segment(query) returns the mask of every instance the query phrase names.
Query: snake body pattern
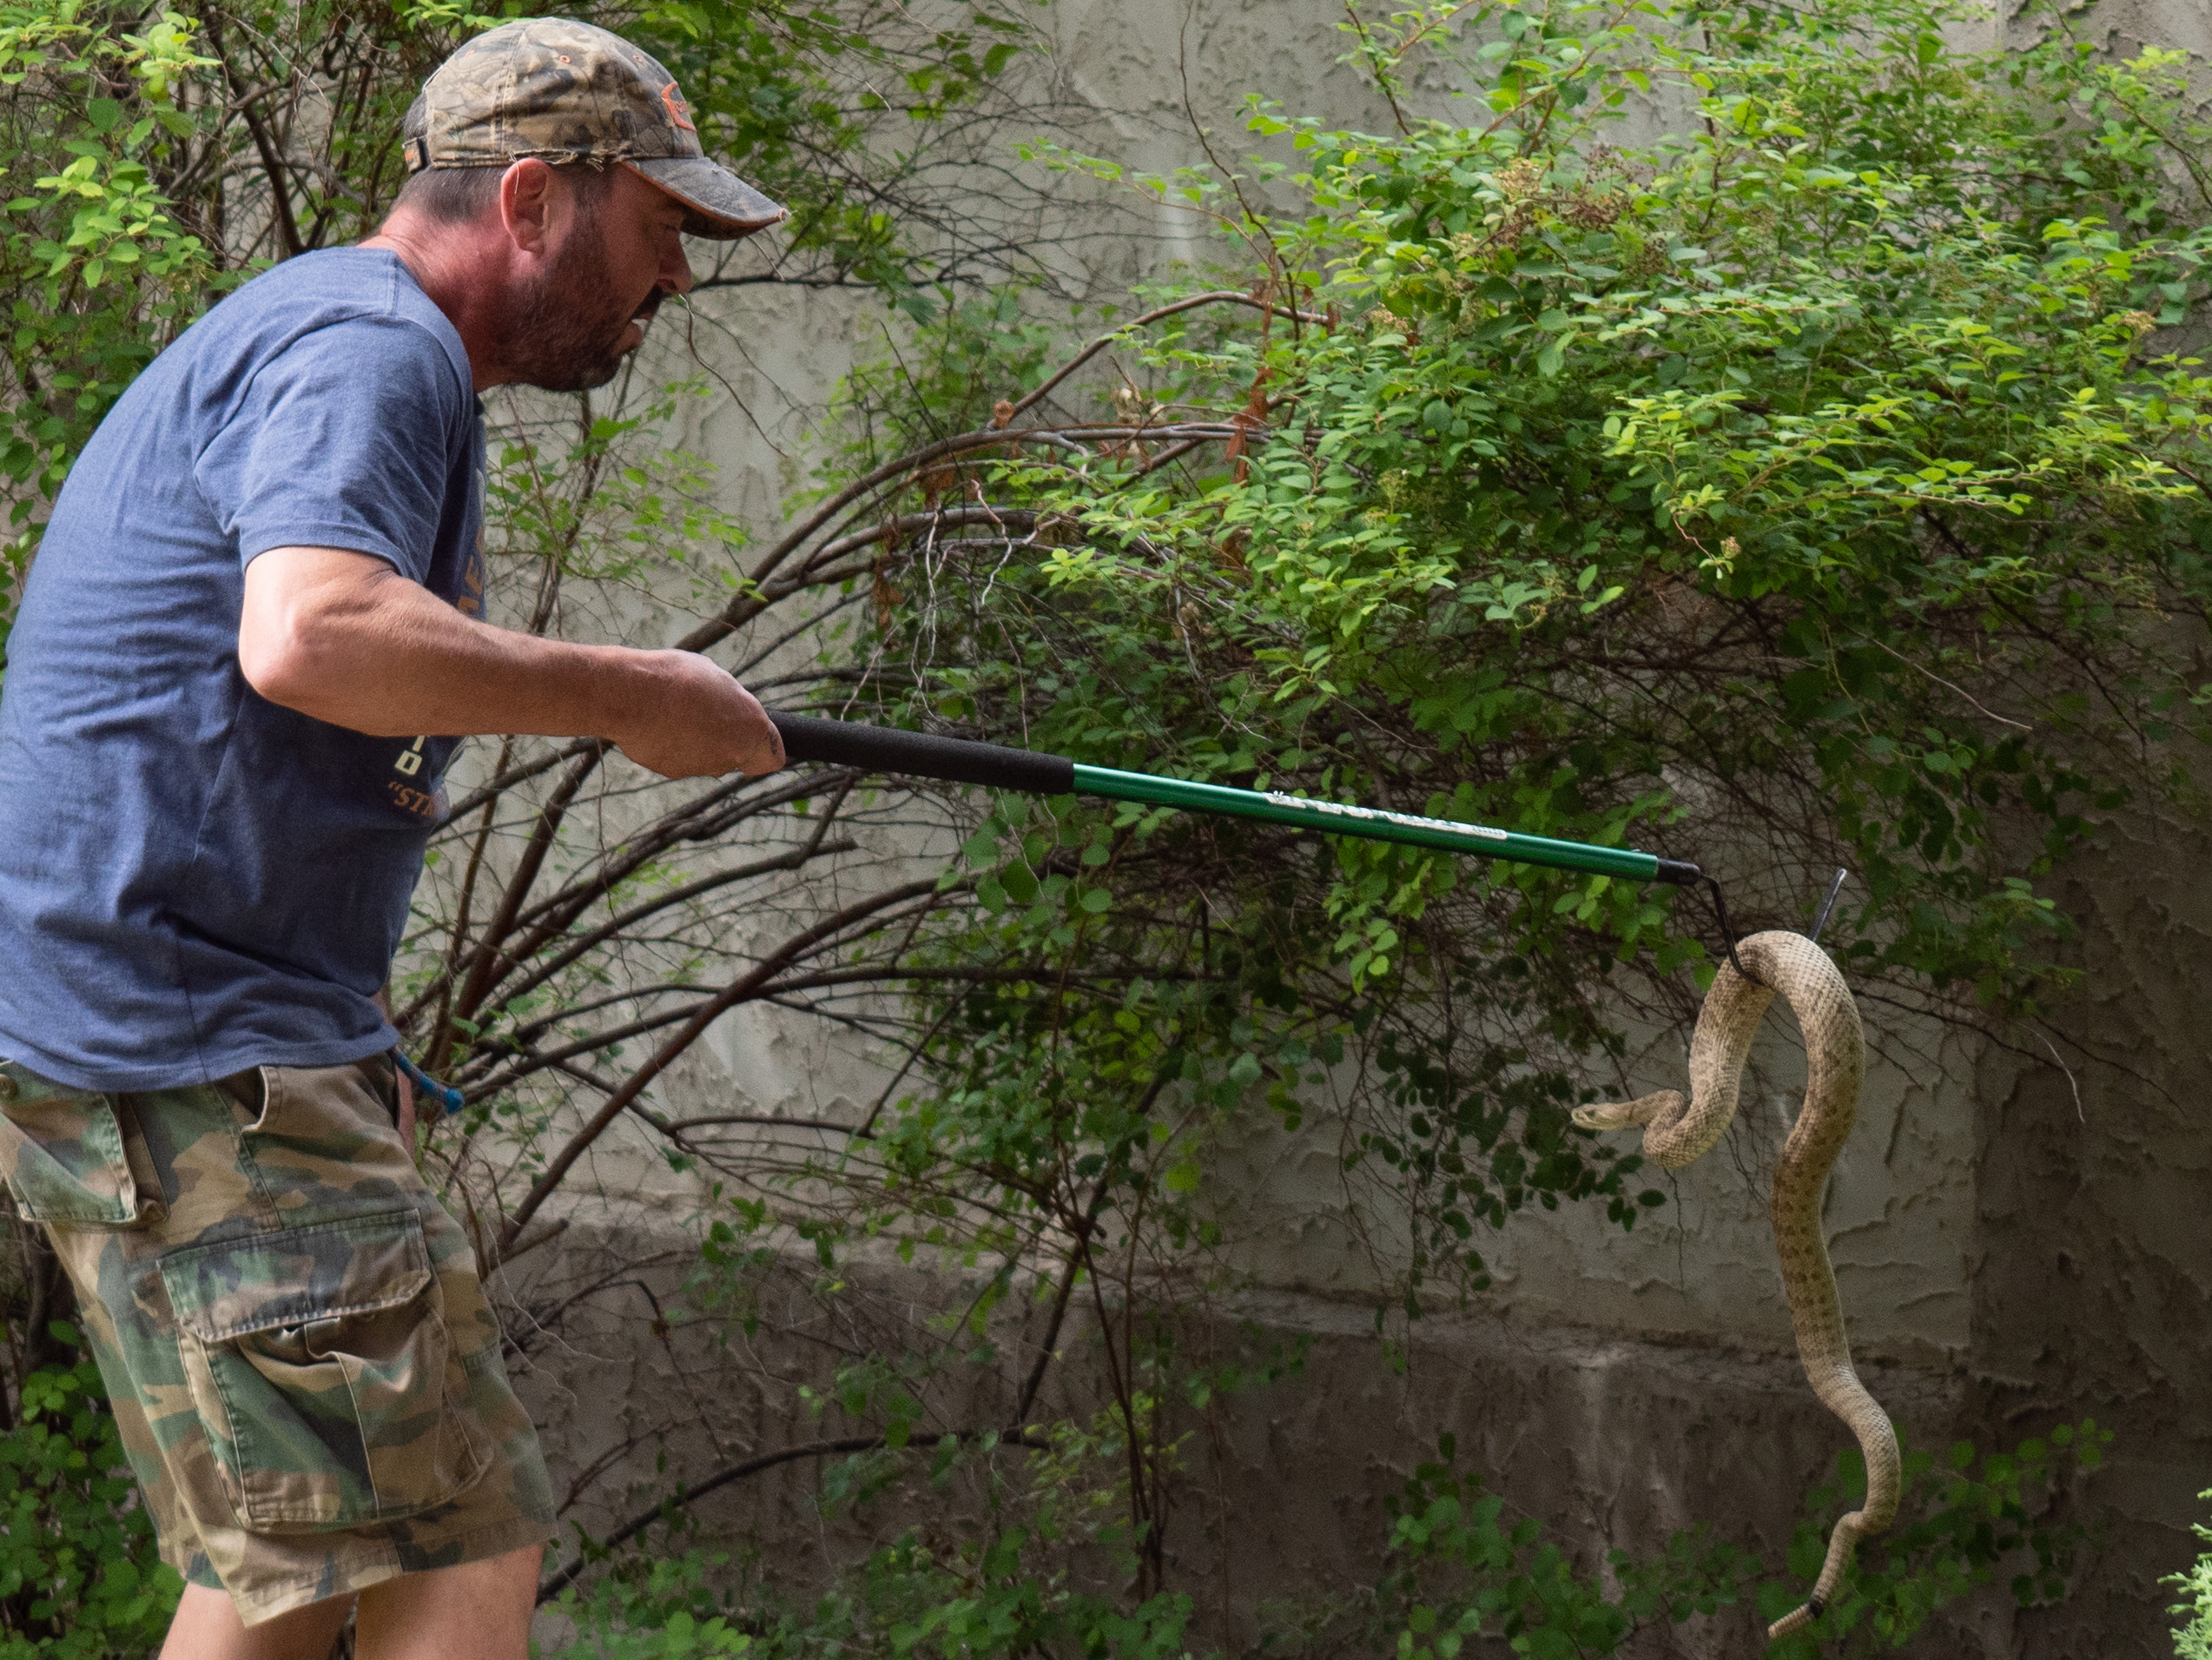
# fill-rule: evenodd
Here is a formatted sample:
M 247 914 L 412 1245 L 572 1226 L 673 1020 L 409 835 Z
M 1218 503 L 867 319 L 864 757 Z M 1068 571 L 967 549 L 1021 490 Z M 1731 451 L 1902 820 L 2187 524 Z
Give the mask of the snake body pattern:
M 1644 1127 L 1643 1152 L 1666 1169 L 1681 1168 L 1717 1145 L 1736 1112 L 1742 1071 L 1757 1028 L 1778 990 L 1788 1001 L 1802 1031 L 1809 1062 L 1806 1099 L 1775 1167 L 1770 1214 L 1799 1356 L 1816 1396 L 1855 1434 L 1865 1457 L 1868 1485 L 1865 1505 L 1837 1522 L 1813 1592 L 1805 1604 L 1769 1627 L 1772 1641 L 1811 1626 L 1834 1597 L 1861 1538 L 1885 1531 L 1895 1518 L 1901 1486 L 1900 1458 L 1892 1425 L 1855 1374 L 1836 1285 L 1820 1227 L 1821 1200 L 1829 1172 L 1853 1123 L 1864 1070 L 1865 1041 L 1858 1010 L 1839 971 L 1818 944 L 1799 934 L 1771 930 L 1746 937 L 1736 949 L 1747 976 L 1725 962 L 1720 968 L 1697 1020 L 1689 1061 L 1691 1095 L 1666 1090 L 1627 1104 L 1585 1106 L 1574 1113 L 1576 1123 L 1594 1130 Z

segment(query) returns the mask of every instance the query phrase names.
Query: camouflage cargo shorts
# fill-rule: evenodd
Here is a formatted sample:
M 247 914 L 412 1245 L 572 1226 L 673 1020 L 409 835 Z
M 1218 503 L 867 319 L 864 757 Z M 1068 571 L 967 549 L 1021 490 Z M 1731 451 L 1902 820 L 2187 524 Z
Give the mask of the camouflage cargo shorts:
M 209 1086 L 116 1096 L 71 1090 L 0 1061 L 0 1167 L 22 1215 L 43 1223 L 70 1280 L 129 1458 L 158 1531 L 162 1557 L 194 1583 L 227 1591 L 247 1624 L 398 1576 L 488 1557 L 553 1537 L 550 1487 L 533 1426 L 508 1385 L 497 1319 L 485 1300 L 468 1238 L 426 1188 L 397 1131 L 388 1060 L 353 1066 L 260 1069 Z

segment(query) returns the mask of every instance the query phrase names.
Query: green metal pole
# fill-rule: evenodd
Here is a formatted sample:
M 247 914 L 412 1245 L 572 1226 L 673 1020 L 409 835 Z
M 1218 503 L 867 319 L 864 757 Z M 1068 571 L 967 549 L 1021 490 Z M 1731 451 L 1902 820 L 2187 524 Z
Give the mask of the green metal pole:
M 1383 840 L 1635 881 L 1657 881 L 1682 885 L 1701 879 L 1698 866 L 1628 849 L 1603 847 L 1363 807 L 1085 765 L 1059 757 L 898 729 L 883 728 L 771 711 L 790 760 L 819 762 L 1049 797 L 1073 793 L 1195 812 L 1258 819 L 1326 833 Z
M 1077 764 L 1073 768 L 1076 793 L 1202 813 L 1259 819 L 1324 832 L 1400 843 L 1636 881 L 1664 880 L 1679 883 L 1696 880 L 1696 868 L 1630 849 L 1600 847 L 1476 825 L 1300 797 Z

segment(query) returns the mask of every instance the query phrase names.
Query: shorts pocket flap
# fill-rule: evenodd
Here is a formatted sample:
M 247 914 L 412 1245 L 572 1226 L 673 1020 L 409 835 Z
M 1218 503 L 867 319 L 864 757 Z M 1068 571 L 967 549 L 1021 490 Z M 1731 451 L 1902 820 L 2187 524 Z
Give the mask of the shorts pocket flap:
M 207 1244 L 169 1253 L 159 1261 L 163 1281 L 178 1322 L 205 1344 L 221 1343 L 244 1335 L 399 1307 L 419 1297 L 431 1283 L 432 1274 L 419 1215 L 412 1209 Z
M 103 1094 L 77 1090 L 45 1080 L 11 1062 L 0 1062 L 0 1109 L 9 1128 L 0 1138 L 0 1173 L 15 1195 L 18 1211 L 26 1220 L 115 1227 L 128 1227 L 142 1220 L 142 1200 L 129 1162 L 115 1100 Z

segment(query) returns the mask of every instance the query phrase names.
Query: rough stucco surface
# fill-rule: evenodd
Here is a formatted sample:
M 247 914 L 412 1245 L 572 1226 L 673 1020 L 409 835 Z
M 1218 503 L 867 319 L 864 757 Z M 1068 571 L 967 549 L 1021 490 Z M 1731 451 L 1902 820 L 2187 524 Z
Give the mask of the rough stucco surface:
M 2085 983 L 2054 1022 L 2072 1080 L 2024 1032 L 2014 1050 L 1877 1019 L 1877 1063 L 1826 1209 L 1844 1303 L 1872 1387 L 1916 1443 L 2008 1442 L 2090 1414 L 2118 1432 L 2109 1468 L 2083 1491 L 2110 1527 L 2108 1548 L 2069 1607 L 2018 1616 L 2001 1591 L 1970 1601 L 1913 1646 L 1927 1656 L 2132 1657 L 2170 1654 L 2157 1579 L 2193 1554 L 2186 1528 L 2212 1478 L 2212 1114 L 2202 1081 L 2212 1022 L 2202 1011 L 2212 921 L 2205 837 L 2116 835 L 2069 873 L 2061 903 L 2079 922 Z M 1479 1305 L 1417 1323 L 1402 1375 L 1385 1364 L 1365 1300 L 1375 1271 L 1338 1220 L 1344 1176 L 1328 1137 L 1257 1129 L 1218 1165 L 1215 1185 L 1240 1222 L 1239 1293 L 1218 1311 L 1226 1326 L 1313 1341 L 1302 1377 L 1217 1405 L 1196 1439 L 1191 1497 L 1168 1525 L 1177 1577 L 1200 1597 L 1210 1641 L 1249 1638 L 1251 1622 L 1221 1610 L 1345 1591 L 1373 1574 L 1386 1525 L 1382 1502 L 1447 1430 L 1518 1511 L 1548 1519 L 1581 1552 L 1653 1551 L 1672 1529 L 1705 1521 L 1777 1557 L 1806 1491 L 1846 1438 L 1812 1398 L 1794 1363 L 1766 1220 L 1765 1171 L 1794 1108 L 1802 1068 L 1793 1028 L 1770 1019 L 1739 1129 L 1629 1235 L 1588 1209 L 1522 1215 L 1484 1248 L 1496 1283 Z M 1047 15 L 1058 90 L 1093 150 L 1155 169 L 1198 159 L 1185 106 L 1233 139 L 1239 96 L 1257 89 L 1344 125 L 1378 125 L 1370 94 L 1339 64 L 1338 9 L 1311 0 L 1062 0 Z M 525 1379 L 564 1481 L 621 1438 L 613 1421 L 689 1416 L 674 1451 L 714 1464 L 829 1433 L 789 1412 L 789 1385 L 822 1374 L 829 1319 L 799 1292 L 746 1352 L 696 1352 L 652 1335 L 646 1301 L 591 1313 Z M 743 288 L 703 306 L 737 344 L 730 389 L 688 438 L 723 465 L 731 500 L 766 526 L 800 475 L 809 423 L 881 323 L 866 301 Z M 875 1095 L 882 1073 L 847 1039 L 767 1012 L 730 1020 L 668 1084 L 671 1097 L 796 1116 L 835 1117 Z M 716 1533 L 789 1560 L 838 1545 L 808 1498 L 817 1468 L 809 1460 L 732 1487 L 702 1511 Z M 1056 259 L 1072 290 L 1105 293 L 1205 253 L 1187 217 L 1121 215 L 1125 241 L 1093 235 Z M 600 1154 L 602 1181 L 636 1197 L 639 1231 L 620 1246 L 641 1262 L 677 1247 L 691 1192 L 636 1142 Z M 2190 3 L 2106 5 L 2107 40 L 2126 51 L 2148 40 L 2212 50 L 2212 14 Z M 1739 1610 L 1641 1654 L 1754 1655 L 1750 1618 Z M 1679 1081 L 1687 1033 L 1652 1032 L 1620 1080 L 1639 1092 Z M 578 1517 L 601 1526 L 652 1482 L 650 1452 L 637 1451 Z M 908 1310 L 957 1291 L 896 1274 L 862 1296 Z M 567 1248 L 525 1274 L 560 1277 Z M 667 1290 L 671 1267 L 640 1275 Z
M 2053 1022 L 2068 1042 L 2080 1095 L 2060 1071 L 1991 1050 L 1976 1076 L 1976 1238 L 1971 1377 L 1978 1420 L 2040 1427 L 2057 1412 L 2091 1412 L 2118 1432 L 2110 1470 L 2096 1489 L 2116 1514 L 2111 1551 L 2084 1598 L 2042 1621 L 2038 1655 L 2127 1653 L 2106 1637 L 2152 1625 L 2142 1614 L 2169 1600 L 2155 1582 L 2195 1554 L 2185 1524 L 2207 1509 L 2194 1496 L 2212 1485 L 2212 1102 L 2205 1085 L 2212 1024 L 2205 1014 L 2212 894 L 2203 876 L 2212 844 L 2202 830 L 2161 835 L 2143 828 L 2112 835 L 2070 872 L 2060 903 L 2079 925 L 2083 988 Z
M 1724 1344 L 1667 1344 L 1490 1310 L 1436 1314 L 1415 1327 L 1400 1368 L 1382 1363 L 1367 1304 L 1274 1289 L 1231 1296 L 1214 1309 L 1216 1336 L 1250 1352 L 1297 1341 L 1307 1345 L 1301 1371 L 1281 1383 L 1222 1399 L 1188 1421 L 1187 1475 L 1165 1528 L 1171 1578 L 1200 1605 L 1197 1651 L 1243 1645 L 1333 1608 L 1354 1607 L 1378 1572 L 1390 1522 L 1383 1503 L 1449 1432 L 1461 1465 L 1508 1499 L 1509 1519 L 1535 1517 L 1588 1564 L 1614 1546 L 1641 1557 L 1674 1531 L 1710 1522 L 1720 1538 L 1786 1540 L 1809 1476 L 1829 1466 L 1844 1437 L 1806 1392 L 1793 1360 Z M 697 1328 L 659 1333 L 647 1297 L 599 1301 L 532 1365 L 521 1386 L 548 1433 L 558 1491 L 610 1442 L 676 1419 L 670 1458 L 696 1473 L 848 1432 L 849 1426 L 796 1411 L 795 1385 L 823 1379 L 832 1354 L 892 1331 L 915 1309 L 957 1302 L 941 1280 L 884 1265 L 851 1275 L 835 1304 L 816 1296 L 796 1264 L 763 1287 L 756 1335 L 725 1351 Z M 701 1504 L 704 1536 L 801 1583 L 857 1547 L 858 1536 L 812 1503 L 825 1459 L 809 1458 L 762 1472 Z M 1965 1382 L 1958 1375 L 1874 1363 L 1868 1379 L 1909 1431 L 1940 1440 L 1958 1419 Z M 581 1235 L 527 1277 L 542 1293 L 606 1249 L 640 1265 L 637 1283 L 665 1300 L 681 1269 L 650 1260 L 668 1240 L 650 1227 L 621 1237 Z M 1754 1617 L 1739 1609 L 1645 1638 L 1634 1654 L 1736 1659 L 1760 1653 Z M 574 1515 L 595 1532 L 654 1502 L 654 1439 Z M 1944 1653 L 1994 1657 L 2015 1652 L 2009 1609 L 1981 1597 L 1944 1624 Z M 967 1499 L 915 1483 L 887 1501 L 892 1517 L 926 1526 Z M 1007 1403 L 981 1386 L 948 1406 L 974 1423 L 997 1422 Z M 1063 1335 L 1066 1380 L 1082 1379 L 1093 1333 L 1077 1326 Z
M 1777 1352 L 1791 1352 L 1790 1325 L 1768 1220 L 1766 1174 L 1796 1113 L 1805 1066 L 1794 1025 L 1782 1014 L 1770 1015 L 1755 1049 L 1735 1128 L 1720 1147 L 1674 1178 L 1647 1171 L 1670 1200 L 1627 1233 L 1583 1207 L 1519 1214 L 1502 1232 L 1476 1240 L 1495 1282 L 1487 1304 L 1519 1319 L 1601 1326 L 1656 1339 L 1739 1344 Z M 1825 1215 L 1844 1304 L 1859 1352 L 1943 1369 L 1964 1354 L 1970 1334 L 1968 1278 L 1973 1222 L 1971 1121 L 1963 1108 L 1968 1073 L 1956 1042 L 1925 1022 L 1879 1030 L 1856 1127 L 1831 1180 Z M 1259 1128 L 1223 1155 L 1218 1183 L 1238 1194 L 1238 1266 L 1257 1280 L 1339 1295 L 1365 1295 L 1376 1274 L 1338 1221 L 1345 1179 L 1331 1137 Z M 1621 1099 L 1686 1084 L 1687 1030 L 1653 1035 L 1615 1081 L 1594 1077 L 1594 1087 L 1618 1087 Z

